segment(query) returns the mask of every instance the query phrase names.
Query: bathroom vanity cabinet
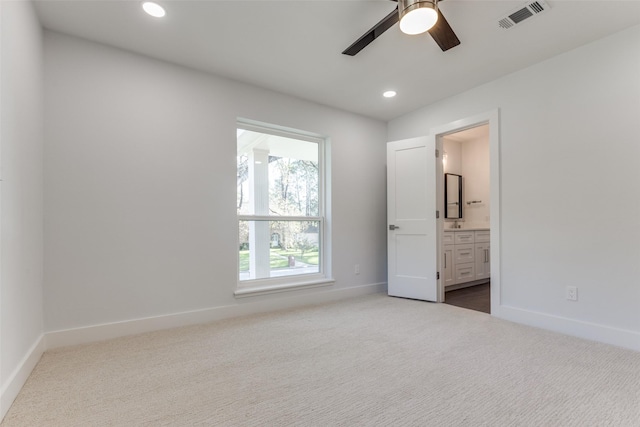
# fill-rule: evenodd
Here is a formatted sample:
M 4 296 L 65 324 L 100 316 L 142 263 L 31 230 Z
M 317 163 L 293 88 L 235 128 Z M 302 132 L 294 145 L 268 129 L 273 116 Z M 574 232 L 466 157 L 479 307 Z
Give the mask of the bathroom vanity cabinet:
M 473 230 L 445 230 L 443 234 L 443 275 L 445 287 L 456 285 L 472 285 L 488 280 L 490 276 L 490 233 L 489 229 L 475 229 Z

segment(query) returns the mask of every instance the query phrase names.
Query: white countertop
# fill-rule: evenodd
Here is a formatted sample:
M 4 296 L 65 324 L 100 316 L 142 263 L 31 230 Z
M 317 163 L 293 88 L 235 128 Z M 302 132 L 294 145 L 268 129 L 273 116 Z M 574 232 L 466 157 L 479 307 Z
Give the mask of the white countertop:
M 444 229 L 445 232 L 462 231 L 488 231 L 491 229 L 487 227 L 472 227 L 470 228 L 459 228 L 453 229 L 455 228 L 448 229 Z

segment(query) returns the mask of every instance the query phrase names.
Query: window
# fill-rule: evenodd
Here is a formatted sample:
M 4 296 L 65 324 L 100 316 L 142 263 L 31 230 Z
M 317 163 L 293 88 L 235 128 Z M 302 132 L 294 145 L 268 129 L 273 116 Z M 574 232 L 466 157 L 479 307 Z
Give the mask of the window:
M 239 237 L 238 265 L 239 269 L 237 295 L 302 286 L 317 285 L 327 282 L 326 241 L 324 166 L 324 139 L 315 135 L 245 122 L 238 122 L 237 137 L 237 206 Z

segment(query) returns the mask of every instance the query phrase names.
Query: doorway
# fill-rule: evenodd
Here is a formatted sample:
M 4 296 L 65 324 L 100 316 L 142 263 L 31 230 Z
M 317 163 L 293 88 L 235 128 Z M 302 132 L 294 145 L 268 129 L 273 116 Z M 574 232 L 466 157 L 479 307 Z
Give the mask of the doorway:
M 490 195 L 489 124 L 477 126 L 447 134 L 442 137 L 443 149 L 442 159 L 444 178 L 444 203 L 443 240 L 441 250 L 446 261 L 445 268 L 445 303 L 483 312 L 490 313 L 490 208 L 491 204 Z
M 442 273 L 439 280 L 440 300 L 445 303 L 496 315 L 500 308 L 500 215 L 499 110 L 494 110 L 486 113 L 453 122 L 431 130 L 442 150 L 442 173 L 437 183 L 438 203 L 444 213 L 439 222 L 439 268 Z M 444 203 L 459 203 L 450 209 Z M 460 182 L 460 188 L 450 184 Z M 449 188 L 444 189 L 447 182 Z
M 485 284 L 490 276 L 490 314 L 500 315 L 500 184 L 499 109 L 491 111 L 431 129 L 430 135 L 389 142 L 387 146 L 387 230 L 388 294 L 392 296 L 439 302 L 445 302 L 445 290 L 455 290 L 451 285 L 462 285 L 463 281 L 448 282 L 452 275 L 475 281 L 482 280 Z M 489 222 L 489 228 L 475 230 L 469 229 L 471 222 L 467 225 L 467 229 L 452 229 L 449 220 L 445 231 L 445 215 L 441 215 L 444 202 L 443 137 L 484 125 L 489 127 L 489 158 L 490 162 L 489 183 L 491 202 L 484 223 Z M 452 246 L 449 254 L 443 251 L 444 244 L 453 244 L 474 243 L 464 251 Z M 463 197 L 461 188 L 458 203 L 466 203 Z M 482 264 L 479 268 L 474 266 L 475 259 Z M 453 253 L 460 259 L 454 259 Z

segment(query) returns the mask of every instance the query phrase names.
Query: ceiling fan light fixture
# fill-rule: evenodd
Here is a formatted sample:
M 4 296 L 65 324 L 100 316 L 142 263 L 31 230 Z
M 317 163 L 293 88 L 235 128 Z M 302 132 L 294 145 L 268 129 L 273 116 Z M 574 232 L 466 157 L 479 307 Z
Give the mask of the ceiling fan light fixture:
M 438 19 L 437 4 L 437 0 L 399 0 L 400 29 L 404 34 L 414 35 L 424 33 L 433 27 L 436 23 Z

